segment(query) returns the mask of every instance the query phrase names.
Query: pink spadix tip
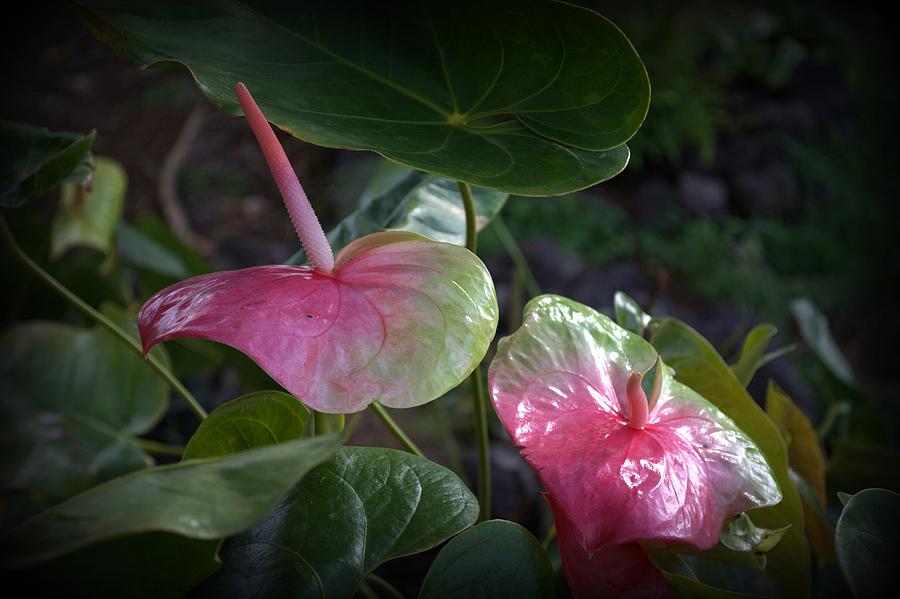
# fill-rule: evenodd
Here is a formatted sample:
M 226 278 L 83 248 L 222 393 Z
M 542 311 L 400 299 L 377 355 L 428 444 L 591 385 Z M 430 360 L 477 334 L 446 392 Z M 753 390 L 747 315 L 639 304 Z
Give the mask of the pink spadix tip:
M 323 230 L 307 197 L 283 149 L 269 124 L 245 85 L 241 83 L 236 83 L 234 90 L 243 111 L 257 140 L 281 194 L 295 230 L 314 268 L 319 271 L 330 273 L 334 270 L 334 256 Z

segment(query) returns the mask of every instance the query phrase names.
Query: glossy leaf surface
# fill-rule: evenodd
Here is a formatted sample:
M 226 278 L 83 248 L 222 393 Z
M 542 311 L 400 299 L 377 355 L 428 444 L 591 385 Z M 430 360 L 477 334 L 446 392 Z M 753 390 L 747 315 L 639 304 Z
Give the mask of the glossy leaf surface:
M 900 572 L 896 566 L 900 561 L 900 494 L 882 489 L 866 489 L 852 496 L 847 502 L 836 527 L 835 538 L 838 561 L 849 585 L 857 597 L 888 597 L 894 595 L 900 583 Z
M 78 183 L 85 183 L 90 175 L 90 150 L 96 134 L 55 133 L 42 128 L 0 120 L 0 207 L 7 208 L 19 206 L 31 199 L 41 196 L 69 177 Z
M 515 523 L 503 520 L 491 520 L 479 524 L 457 536 L 444 547 L 432 564 L 421 587 L 420 599 L 449 599 L 465 597 L 495 597 L 506 596 L 524 599 L 544 599 L 554 597 L 554 583 L 552 565 L 542 546 L 528 530 Z
M 438 241 L 465 246 L 465 214 L 457 183 L 444 178 L 408 169 L 385 164 L 392 174 L 385 188 L 362 195 L 360 207 L 345 218 L 327 234 L 327 238 L 333 249 L 338 251 L 357 238 L 386 229 L 417 233 Z M 476 226 L 479 231 L 490 222 L 503 206 L 508 196 L 505 192 L 476 187 L 472 191 L 476 214 Z M 303 264 L 306 260 L 306 254 L 302 249 L 286 262 L 290 264 Z
M 328 460 L 310 472 L 265 519 L 250 530 L 225 544 L 222 551 L 223 566 L 203 588 L 206 596 L 245 598 L 317 597 L 328 598 L 349 598 L 363 578 L 378 565 L 387 560 L 420 552 L 435 546 L 474 523 L 478 513 L 477 501 L 461 480 L 446 468 L 404 452 L 380 448 L 344 447 Z
M 337 255 L 334 274 L 323 274 L 309 267 L 266 266 L 199 276 L 166 288 L 151 298 L 139 313 L 139 325 L 145 350 L 160 342 L 181 337 L 212 339 L 232 346 L 249 355 L 279 383 L 313 409 L 331 413 L 357 412 L 376 400 L 389 407 L 409 407 L 426 403 L 458 385 L 480 363 L 497 326 L 497 305 L 491 276 L 478 258 L 464 248 L 401 232 L 386 232 L 359 238 Z
M 106 480 L 149 465 L 150 459 L 133 441 L 134 436 L 146 433 L 159 421 L 168 406 L 168 387 L 160 377 L 136 355 L 122 349 L 121 342 L 102 328 L 85 329 L 51 322 L 29 322 L 11 327 L 2 337 L 3 354 L 0 358 L 0 409 L 3 419 L 9 426 L 2 442 L 2 464 L 7 489 L 33 494 L 38 506 L 58 501 Z M 106 314 L 128 330 L 133 328 L 133 320 L 124 313 L 106 309 Z
M 9 541 L 9 555 L 3 560 L 6 565 L 22 566 L 39 563 L 103 541 L 141 533 L 156 532 L 172 533 L 193 539 L 212 540 L 236 534 L 249 528 L 261 518 L 312 468 L 323 461 L 340 446 L 342 439 L 339 435 L 328 435 L 259 448 L 219 458 L 191 460 L 177 464 L 141 470 L 104 483 L 34 516 L 12 531 Z
M 674 369 L 677 379 L 711 401 L 753 439 L 770 465 L 783 497 L 779 504 L 750 512 L 754 521 L 761 526 L 773 529 L 791 525 L 782 540 L 768 555 L 767 570 L 771 572 L 782 592 L 799 597 L 808 596 L 810 587 L 810 563 L 808 546 L 804 531 L 802 504 L 789 476 L 786 447 L 780 433 L 772 422 L 756 404 L 732 371 L 706 339 L 682 322 L 668 318 L 655 321 L 651 341 L 665 362 Z
M 223 456 L 251 449 L 298 439 L 302 434 L 310 413 L 296 398 L 278 391 L 260 391 L 237 398 L 217 408 L 200 425 L 186 446 L 182 460 Z
M 490 370 L 489 385 L 496 411 L 515 444 L 523 447 L 523 456 L 535 469 L 556 504 L 578 530 L 580 544 L 589 552 L 606 546 L 650 539 L 687 543 L 701 549 L 714 547 L 726 517 L 758 506 L 775 504 L 782 498 L 765 460 L 755 444 L 721 411 L 686 386 L 674 380 L 666 365 L 657 366 L 655 383 L 660 389 L 655 405 L 648 406 L 642 394 L 646 425 L 639 429 L 633 426 L 634 411 L 642 406 L 631 401 L 633 376 L 646 374 L 658 360 L 653 346 L 590 308 L 558 296 L 540 296 L 526 306 L 524 324 L 513 336 L 501 340 Z
M 448 5 L 408 2 L 373 4 L 355 0 L 292 3 L 209 1 L 184 4 L 132 2 L 125 8 L 100 1 L 78 1 L 82 18 L 93 34 L 139 68 L 167 62 L 185 64 L 209 99 L 230 113 L 238 110 L 230 90 L 237 81 L 245 81 L 273 123 L 302 139 L 328 147 L 373 150 L 394 161 L 453 179 L 524 195 L 556 195 L 591 186 L 622 171 L 629 157 L 624 144 L 642 124 L 649 104 L 649 83 L 643 65 L 631 44 L 617 27 L 595 12 L 566 3 L 519 0 Z
M 59 208 L 52 222 L 51 245 L 50 252 L 51 258 L 56 259 L 63 255 L 68 249 L 78 247 L 90 247 L 107 255 L 113 242 L 116 228 L 122 216 L 123 202 L 127 184 L 127 177 L 123 168 L 118 162 L 108 158 L 98 157 L 95 161 L 95 166 L 90 188 L 79 184 L 65 183 L 61 186 Z
M 614 295 L 614 310 L 617 323 L 623 328 L 637 335 L 643 335 L 643 334 L 651 320 L 650 315 L 646 314 L 637 302 L 632 298 L 623 292 L 619 291 Z

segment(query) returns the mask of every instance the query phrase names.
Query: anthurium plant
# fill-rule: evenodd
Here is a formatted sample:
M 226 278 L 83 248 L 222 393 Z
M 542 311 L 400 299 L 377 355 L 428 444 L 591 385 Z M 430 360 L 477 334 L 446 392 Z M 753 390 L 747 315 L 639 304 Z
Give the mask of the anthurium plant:
M 638 53 L 616 25 L 592 10 L 556 0 L 506 0 L 449 4 L 347 0 L 169 2 L 76 0 L 73 11 L 92 34 L 137 68 L 174 64 L 185 68 L 213 105 L 246 119 L 273 176 L 302 247 L 287 262 L 211 273 L 165 230 L 120 224 L 127 179 L 115 160 L 90 154 L 94 137 L 0 122 L 0 232 L 9 258 L 75 308 L 90 325 L 24 321 L 2 333 L 2 413 L 12 432 L 5 443 L 2 569 L 7 575 L 34 585 L 36 596 L 335 598 L 405 596 L 381 564 L 418 553 L 430 565 L 417 590 L 419 597 L 662 597 L 809 596 L 813 577 L 806 527 L 815 532 L 814 548 L 836 554 L 855 590 L 884 584 L 885 568 L 853 565 L 871 547 L 878 510 L 896 508 L 896 494 L 872 490 L 851 497 L 835 538 L 823 508 L 822 453 L 805 417 L 784 392 L 772 385 L 764 412 L 745 389 L 763 362 L 773 327 L 751 331 L 739 361 L 731 367 L 697 332 L 678 320 L 652 317 L 623 293 L 610 298 L 616 319 L 561 296 L 538 295 L 494 346 L 500 313 L 492 276 L 477 254 L 477 233 L 519 195 L 556 196 L 598 184 L 626 168 L 629 140 L 642 124 L 650 102 L 650 83 Z M 272 126 L 311 144 L 375 152 L 406 169 L 333 227 L 322 227 Z M 78 247 L 100 255 L 92 276 L 114 281 L 130 268 L 142 273 L 139 305 L 110 291 L 99 304 L 82 298 L 21 247 L 14 210 L 59 185 L 63 188 L 59 214 L 52 227 L 54 261 Z M 428 458 L 388 412 L 441 401 L 459 387 L 469 396 L 478 464 L 474 481 Z M 488 423 L 492 412 L 539 480 L 553 526 L 543 532 L 492 517 Z M 269 385 L 208 410 L 181 379 L 186 338 L 228 345 L 269 376 Z M 361 412 L 372 411 L 405 450 L 353 446 L 351 435 Z M 186 407 L 198 419 L 182 447 L 147 438 L 165 415 Z M 193 357 L 194 369 L 213 368 L 225 358 L 211 343 Z M 883 546 L 896 553 L 896 535 Z

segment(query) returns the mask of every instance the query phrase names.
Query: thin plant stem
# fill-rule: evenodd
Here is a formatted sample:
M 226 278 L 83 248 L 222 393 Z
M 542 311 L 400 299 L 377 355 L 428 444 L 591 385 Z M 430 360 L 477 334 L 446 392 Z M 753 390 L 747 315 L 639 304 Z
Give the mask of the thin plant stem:
M 324 413 L 317 411 L 313 411 L 314 423 L 314 433 L 316 436 L 325 434 L 328 432 L 327 417 Z
M 383 596 L 387 599 L 405 599 L 404 595 L 395 587 L 391 583 L 380 577 L 372 573 L 367 576 L 367 581 L 371 586 L 378 587 L 379 590 L 383 592 Z
M 495 233 L 512 261 L 516 271 L 523 282 L 531 297 L 535 297 L 541 294 L 540 288 L 526 259 L 519 246 L 509 231 L 500 215 L 496 214 L 491 224 Z
M 465 244 L 467 249 L 473 253 L 476 253 L 477 245 L 476 211 L 470 186 L 466 183 L 462 182 L 458 182 L 459 189 L 463 202 L 465 214 L 466 228 Z
M 489 519 L 491 515 L 491 472 L 489 439 L 487 421 L 487 407 L 482 382 L 480 365 L 470 375 L 472 383 L 472 390 L 474 399 L 475 421 L 475 429 L 477 441 L 479 470 L 478 477 L 479 521 L 483 521 Z M 470 187 L 467 183 L 459 181 L 458 185 L 463 202 L 466 224 L 466 246 L 472 253 L 476 253 L 477 247 L 476 215 L 474 202 Z
M 547 532 L 542 542 L 542 546 L 546 551 L 550 545 L 556 537 L 556 527 L 552 526 Z
M 135 438 L 131 440 L 139 447 L 148 453 L 160 455 L 182 456 L 184 452 L 184 447 L 181 446 L 168 444 L 149 439 L 141 438 Z
M 479 465 L 478 478 L 479 522 L 491 519 L 491 475 L 490 452 L 486 400 L 481 377 L 481 369 L 479 365 L 471 376 L 475 407 L 475 421 L 478 450 L 478 461 Z
M 138 355 L 144 357 L 141 344 L 108 318 L 85 302 L 44 270 L 28 256 L 24 252 L 15 240 L 4 216 L 0 213 L 0 237 L 11 252 L 24 266 L 88 318 L 99 324 L 105 328 Z M 165 366 L 159 359 L 151 354 L 146 357 L 148 363 L 176 392 L 180 396 L 195 415 L 202 421 L 207 417 L 207 413 L 197 400 Z
M 384 424 L 391 433 L 407 451 L 419 457 L 425 458 L 424 454 L 410 438 L 406 434 L 387 412 L 386 409 L 377 402 L 373 402 L 370 406 L 373 411 Z
M 363 599 L 380 599 L 380 597 L 371 587 L 367 582 L 364 581 L 359 584 L 358 590 L 358 595 Z

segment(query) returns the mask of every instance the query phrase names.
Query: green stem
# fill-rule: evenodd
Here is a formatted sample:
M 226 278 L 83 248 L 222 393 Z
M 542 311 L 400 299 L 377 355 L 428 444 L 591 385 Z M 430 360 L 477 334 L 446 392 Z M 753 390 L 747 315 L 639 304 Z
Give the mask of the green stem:
M 476 213 L 472 194 L 470 186 L 466 183 L 462 182 L 458 182 L 459 191 L 462 197 L 465 212 L 466 230 L 466 240 L 465 245 L 467 249 L 476 254 L 477 244 Z
M 327 421 L 327 417 L 324 413 L 317 411 L 313 411 L 314 423 L 314 434 L 317 436 L 326 434 L 328 431 Z
M 471 376 L 475 407 L 475 420 L 478 449 L 479 474 L 478 483 L 478 496 L 480 509 L 479 514 L 479 522 L 491 519 L 491 474 L 490 453 L 486 402 L 481 375 L 481 369 L 479 365 Z
M 545 550 L 547 550 L 552 542 L 556 537 L 556 527 L 552 526 L 547 532 L 542 542 L 542 545 Z
M 382 421 L 395 438 L 401 443 L 406 450 L 420 457 L 425 458 L 424 454 L 406 434 L 387 412 L 386 409 L 377 402 L 373 402 L 370 406 L 373 411 Z
M 141 438 L 135 438 L 131 440 L 139 447 L 148 453 L 160 455 L 182 456 L 184 452 L 184 447 L 175 445 L 168 444 L 149 439 Z
M 358 595 L 363 599 L 380 599 L 379 595 L 364 581 L 359 584 L 358 590 Z
M 509 231 L 500 215 L 496 214 L 492 222 L 492 226 L 497 236 L 513 263 L 517 273 L 524 283 L 530 295 L 535 297 L 541 294 L 541 290 L 525 257 L 517 243 Z
M 9 228 L 4 216 L 0 214 L 0 236 L 5 244 L 16 258 L 30 271 L 91 320 L 97 322 L 130 348 L 138 355 L 143 357 L 143 351 L 140 343 L 108 318 L 85 302 L 58 281 L 27 256 L 17 243 Z M 152 355 L 148 355 L 147 360 L 150 365 L 184 400 L 188 406 L 201 421 L 207 417 L 206 411 L 187 389 L 182 384 L 163 364 L 158 358 Z
M 379 590 L 383 591 L 383 596 L 389 599 L 405 599 L 404 595 L 395 587 L 387 581 L 373 573 L 368 575 L 366 580 L 374 586 L 379 588 Z
M 487 418 L 487 409 L 481 377 L 481 370 L 479 365 L 470 376 L 474 398 L 475 420 L 475 430 L 477 439 L 479 470 L 478 484 L 479 512 L 479 522 L 489 519 L 491 515 L 491 472 Z M 472 253 L 476 253 L 477 245 L 476 217 L 475 208 L 470 186 L 463 182 L 457 182 L 462 197 L 466 220 L 466 246 Z

